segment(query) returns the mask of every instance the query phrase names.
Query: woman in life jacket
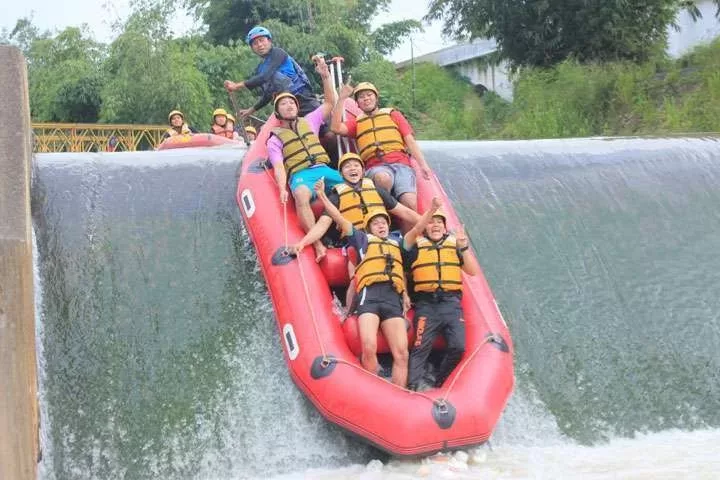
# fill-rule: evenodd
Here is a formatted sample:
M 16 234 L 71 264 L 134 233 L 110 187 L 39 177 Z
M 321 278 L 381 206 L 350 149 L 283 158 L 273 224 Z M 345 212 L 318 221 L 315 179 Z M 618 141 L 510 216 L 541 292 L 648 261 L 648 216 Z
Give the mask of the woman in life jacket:
M 226 131 L 228 132 L 232 132 L 232 137 L 230 137 L 234 140 L 238 140 L 239 141 L 241 137 L 235 128 L 236 121 L 235 117 L 231 114 L 227 114 L 226 127 Z
M 226 125 L 227 125 L 228 115 L 227 111 L 223 108 L 216 108 L 213 113 L 213 123 L 211 126 L 211 133 L 220 136 L 231 139 L 233 138 L 233 131 L 228 131 Z
M 405 314 L 411 305 L 407 291 L 401 251 L 401 247 L 398 242 L 389 238 L 390 230 L 390 217 L 384 209 L 378 208 L 369 210 L 364 216 L 363 225 L 364 230 L 358 229 L 330 202 L 324 192 L 324 183 L 322 179 L 315 186 L 317 194 L 323 203 L 328 213 L 348 239 L 348 244 L 356 250 L 359 260 L 358 266 L 354 267 L 350 264 L 357 297 L 355 303 L 362 348 L 361 362 L 364 368 L 372 372 L 380 372 L 377 357 L 377 332 L 380 327 L 388 342 L 393 360 L 391 382 L 403 388 L 407 385 L 408 363 L 408 350 Z
M 187 135 L 193 133 L 198 133 L 195 129 L 187 125 L 184 120 L 184 114 L 178 110 L 173 110 L 168 115 L 169 128 L 163 133 L 162 140 L 178 135 Z
M 339 95 L 338 105 L 344 105 L 345 100 L 352 95 L 362 112 L 359 116 L 342 119 L 342 109 L 338 108 L 334 109 L 330 129 L 337 134 L 349 137 L 356 141 L 359 153 L 365 164 L 367 176 L 373 179 L 376 185 L 384 188 L 392 193 L 395 198 L 412 210 L 417 211 L 417 188 L 415 171 L 412 165 L 411 156 L 416 160 L 424 178 L 430 180 L 431 171 L 415 139 L 412 127 L 402 113 L 395 109 L 379 107 L 379 90 L 370 82 L 361 82 L 354 88 L 349 83 L 342 86 Z
M 256 139 L 257 135 L 257 130 L 251 125 L 246 125 L 245 130 L 246 134 L 249 141 L 253 141 Z
M 364 177 L 364 165 L 360 156 L 352 151 L 342 155 L 339 161 L 338 167 L 344 182 L 335 186 L 328 196 L 331 203 L 358 229 L 363 228 L 364 215 L 370 210 L 379 208 L 384 209 L 393 215 L 393 220 L 397 220 L 411 226 L 415 224 L 420 219 L 420 215 L 401 204 L 386 190 L 376 187 L 371 179 Z M 313 227 L 299 243 L 290 247 L 291 252 L 299 251 L 305 246 L 321 239 L 329 245 L 343 246 L 346 242 L 338 238 L 336 230 L 331 231 L 333 221 L 327 212 L 323 212 Z

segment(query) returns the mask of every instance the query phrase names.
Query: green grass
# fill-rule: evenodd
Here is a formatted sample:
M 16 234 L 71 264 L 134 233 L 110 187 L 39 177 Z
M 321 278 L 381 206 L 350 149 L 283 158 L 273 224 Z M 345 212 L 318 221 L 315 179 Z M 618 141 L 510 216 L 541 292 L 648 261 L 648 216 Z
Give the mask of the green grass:
M 569 60 L 549 69 L 525 69 L 515 76 L 514 100 L 508 103 L 490 91 L 480 98 L 465 79 L 429 63 L 417 65 L 415 75 L 415 101 L 412 103 L 412 72 L 404 72 L 392 87 L 391 104 L 400 108 L 410 118 L 419 139 L 515 139 L 576 137 L 600 135 L 656 135 L 720 131 L 720 38 L 711 44 L 699 47 L 680 59 L 672 60 L 661 58 L 642 64 L 623 62 L 599 64 L 582 64 Z

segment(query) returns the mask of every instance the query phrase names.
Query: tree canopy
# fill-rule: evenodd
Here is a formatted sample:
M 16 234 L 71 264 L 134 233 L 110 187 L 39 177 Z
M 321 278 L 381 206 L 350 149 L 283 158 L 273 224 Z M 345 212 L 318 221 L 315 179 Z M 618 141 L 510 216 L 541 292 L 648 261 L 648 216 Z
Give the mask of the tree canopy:
M 446 34 L 456 38 L 496 38 L 501 58 L 508 59 L 513 66 L 551 66 L 571 57 L 581 62 L 621 60 L 643 61 L 665 46 L 667 39 L 667 27 L 673 23 L 679 8 L 686 8 L 695 16 L 701 15 L 694 0 L 587 0 L 580 2 L 576 0 L 431 0 L 426 20 L 443 20 Z M 720 0 L 713 0 L 720 7 Z
M 211 111 L 217 107 L 229 107 L 228 96 L 222 84 L 225 79 L 247 79 L 260 61 L 244 41 L 247 30 L 261 22 L 272 31 L 274 42 L 293 55 L 305 68 L 313 82 L 317 83 L 310 59 L 313 54 L 320 52 L 343 56 L 348 69 L 391 52 L 407 35 L 421 28 L 419 21 L 409 20 L 387 24 L 373 31 L 370 20 L 381 11 L 387 10 L 390 0 L 269 0 L 262 2 L 239 0 L 186 0 L 185 5 L 206 23 L 203 29 L 180 38 L 172 38 L 169 23 L 178 3 L 167 0 L 133 0 L 133 12 L 118 28 L 118 36 L 108 45 L 94 41 L 87 28 L 70 27 L 58 33 L 42 32 L 27 18 L 20 19 L 13 30 L 0 32 L 0 43 L 12 43 L 21 48 L 28 60 L 32 117 L 35 121 L 133 123 L 165 123 L 170 109 L 181 109 L 192 123 L 203 129 L 209 124 Z M 237 93 L 239 105 L 248 107 L 254 103 L 255 93 L 244 90 Z
M 380 12 L 388 10 L 391 0 L 268 0 L 261 2 L 246 0 L 186 0 L 186 4 L 194 13 L 196 17 L 202 19 L 207 28 L 206 38 L 214 44 L 226 44 L 230 42 L 244 42 L 245 36 L 252 27 L 272 20 L 272 24 L 281 24 L 287 27 L 293 35 L 306 35 L 333 40 L 341 44 L 351 43 L 358 44 L 358 35 L 371 39 L 369 43 L 362 45 L 361 51 L 355 52 L 360 56 L 351 58 L 356 61 L 364 58 L 373 49 L 387 55 L 393 50 L 411 33 L 423 29 L 417 20 L 406 20 L 385 24 L 373 32 L 370 23 Z
M 352 74 L 355 81 L 372 81 L 380 90 L 382 104 L 401 108 L 423 134 L 433 138 L 466 138 L 478 135 L 490 117 L 466 80 L 438 68 L 418 64 L 414 81 L 384 58 L 410 33 L 421 28 L 419 22 L 408 20 L 377 26 L 371 20 L 386 11 L 391 0 L 186 0 L 184 5 L 205 23 L 201 29 L 179 38 L 171 36 L 170 19 L 179 4 L 168 0 L 132 0 L 133 13 L 117 27 L 118 36 L 107 45 L 94 40 L 86 27 L 70 27 L 58 32 L 42 32 L 28 19 L 20 19 L 13 30 L 0 30 L 0 43 L 12 43 L 20 47 L 28 60 L 31 112 L 33 121 L 132 123 L 165 124 L 169 110 L 181 109 L 191 125 L 206 131 L 214 107 L 232 107 L 222 83 L 224 79 L 241 80 L 250 76 L 260 60 L 243 41 L 248 30 L 259 22 L 273 32 L 273 41 L 303 64 L 312 82 L 319 83 L 309 59 L 317 51 L 345 57 L 344 71 Z M 559 62 L 585 62 L 618 59 L 638 61 L 661 49 L 667 30 L 679 8 L 686 8 L 695 15 L 700 15 L 693 0 L 487 0 L 431 0 L 427 19 L 443 19 L 446 31 L 458 37 L 496 36 L 503 56 L 519 66 L 552 66 Z M 243 89 L 236 94 L 241 109 L 255 104 L 256 94 Z M 516 77 L 517 109 L 530 95 L 523 95 L 523 77 Z M 487 104 L 505 116 L 503 103 L 496 99 Z M 528 77 L 534 69 L 524 69 Z

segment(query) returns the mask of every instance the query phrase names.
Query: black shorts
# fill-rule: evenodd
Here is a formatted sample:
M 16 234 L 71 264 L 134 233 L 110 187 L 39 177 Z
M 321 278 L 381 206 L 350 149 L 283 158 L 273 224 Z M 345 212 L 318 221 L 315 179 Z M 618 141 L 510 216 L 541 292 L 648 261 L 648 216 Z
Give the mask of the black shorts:
M 382 282 L 365 287 L 358 293 L 356 301 L 357 307 L 356 311 L 358 315 L 365 313 L 372 313 L 378 315 L 381 321 L 391 318 L 398 317 L 404 317 L 403 313 L 402 296 L 394 288 L 390 282 Z
M 321 104 L 318 100 L 316 96 L 310 92 L 300 92 L 294 95 L 300 103 L 299 109 L 298 116 L 304 116 L 308 114 L 318 108 Z
M 321 104 L 315 95 L 311 93 L 297 93 L 296 96 L 300 103 L 300 107 L 299 109 L 298 116 L 304 116 L 318 108 Z M 329 130 L 329 126 L 327 122 L 323 122 L 320 127 L 318 136 L 322 139 Z

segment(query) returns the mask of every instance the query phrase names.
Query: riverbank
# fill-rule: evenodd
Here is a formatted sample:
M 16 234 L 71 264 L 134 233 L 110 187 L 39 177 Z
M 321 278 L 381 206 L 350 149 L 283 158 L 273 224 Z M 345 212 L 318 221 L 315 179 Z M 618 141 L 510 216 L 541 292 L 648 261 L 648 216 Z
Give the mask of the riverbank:
M 515 80 L 514 101 L 508 102 L 488 91 L 480 99 L 466 81 L 433 65 L 423 64 L 416 67 L 415 106 L 412 106 L 412 72 L 404 72 L 398 90 L 406 93 L 396 97 L 398 107 L 410 116 L 420 139 L 517 139 L 641 135 L 661 135 L 720 131 L 720 38 L 709 45 L 700 46 L 687 55 L 675 60 L 662 58 L 642 64 L 625 62 L 585 65 L 569 60 L 547 70 L 529 69 L 518 73 Z

